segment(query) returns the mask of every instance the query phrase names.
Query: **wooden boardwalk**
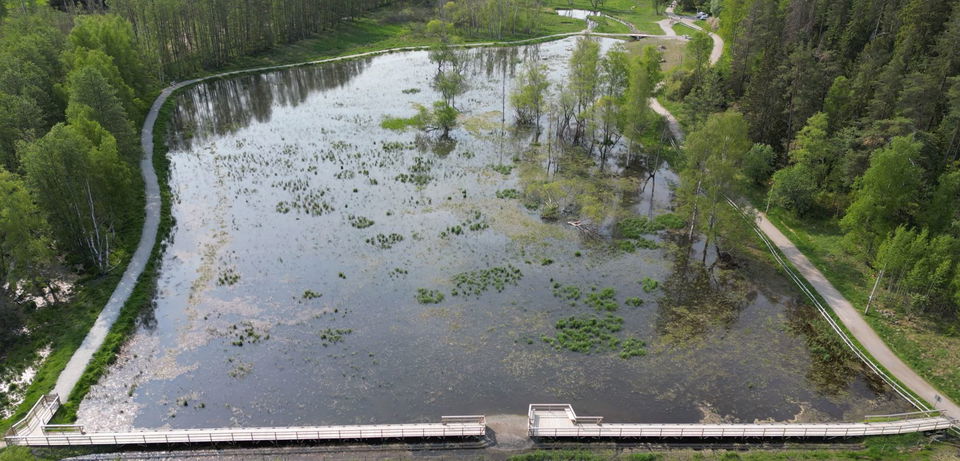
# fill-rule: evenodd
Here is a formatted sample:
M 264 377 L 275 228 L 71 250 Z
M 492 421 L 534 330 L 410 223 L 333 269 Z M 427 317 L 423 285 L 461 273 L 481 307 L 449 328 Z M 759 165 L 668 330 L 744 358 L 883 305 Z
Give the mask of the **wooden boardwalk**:
M 812 438 L 857 437 L 877 435 L 889 435 L 951 429 L 956 422 L 944 416 L 932 416 L 927 412 L 904 415 L 916 417 L 875 422 L 847 423 L 774 423 L 752 424 L 615 424 L 603 423 L 603 417 L 586 417 L 577 415 L 570 404 L 534 404 L 529 406 L 528 419 L 528 436 L 538 438 L 693 438 L 699 439 L 722 438 Z M 903 415 L 891 415 L 895 418 Z
M 164 444 L 197 444 L 302 441 L 375 440 L 446 438 L 475 438 L 484 437 L 486 433 L 485 417 L 481 415 L 471 416 L 445 416 L 437 423 L 280 427 L 229 428 L 116 432 L 85 432 L 80 425 L 52 425 L 47 423 L 59 407 L 60 401 L 56 395 L 49 395 L 40 400 L 25 418 L 13 426 L 4 437 L 8 445 L 39 446 L 139 445 Z
M 48 395 L 41 399 L 24 419 L 14 425 L 4 436 L 6 444 L 28 446 L 153 445 L 310 441 L 340 441 L 409 440 L 451 438 L 481 438 L 486 436 L 486 419 L 481 415 L 442 417 L 440 423 L 385 424 L 365 425 L 229 428 L 134 431 L 128 432 L 86 432 L 82 426 L 47 424 L 61 404 L 57 395 Z M 802 423 L 728 424 L 605 424 L 602 417 L 577 415 L 570 404 L 532 404 L 528 412 L 528 436 L 535 438 L 569 438 L 592 439 L 649 438 L 667 439 L 680 438 L 706 439 L 799 438 L 837 438 L 888 435 L 951 429 L 957 421 L 931 412 L 924 412 L 876 417 L 874 421 L 851 423 Z

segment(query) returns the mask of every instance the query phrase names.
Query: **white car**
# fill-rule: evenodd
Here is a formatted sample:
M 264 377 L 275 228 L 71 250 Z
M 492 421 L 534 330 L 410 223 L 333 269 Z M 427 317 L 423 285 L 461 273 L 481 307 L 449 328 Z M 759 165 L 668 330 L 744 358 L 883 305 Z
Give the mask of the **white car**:
M 696 14 L 696 18 L 700 20 L 706 20 L 710 15 L 707 13 L 703 12 L 699 12 Z

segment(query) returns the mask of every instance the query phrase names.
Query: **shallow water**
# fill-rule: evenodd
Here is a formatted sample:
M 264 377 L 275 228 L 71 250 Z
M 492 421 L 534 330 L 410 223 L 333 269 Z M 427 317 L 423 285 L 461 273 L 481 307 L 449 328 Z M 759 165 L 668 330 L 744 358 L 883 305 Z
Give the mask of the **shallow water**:
M 456 101 L 464 113 L 450 145 L 411 130 L 397 133 L 380 127 L 382 118 L 414 115 L 413 104 L 429 105 L 439 97 L 430 85 L 435 68 L 425 52 L 408 52 L 199 84 L 179 97 L 171 129 L 171 182 L 175 225 L 163 261 L 155 307 L 109 372 L 81 404 L 78 418 L 88 428 L 249 426 L 437 420 L 442 414 L 524 414 L 529 403 L 572 403 L 579 413 L 603 415 L 608 421 L 659 422 L 854 419 L 864 414 L 907 409 L 907 405 L 849 361 L 825 359 L 810 325 L 821 321 L 789 284 L 768 267 L 746 267 L 727 292 L 714 292 L 675 259 L 665 236 L 653 237 L 662 247 L 630 253 L 614 250 L 610 237 L 616 217 L 637 213 L 651 216 L 669 211 L 672 173 L 662 168 L 653 182 L 640 187 L 646 174 L 630 160 L 614 159 L 600 174 L 576 153 L 529 153 L 530 133 L 500 135 L 501 119 L 509 128 L 513 113 L 503 116 L 504 99 L 523 60 L 536 59 L 548 66 L 553 82 L 562 81 L 574 38 L 535 46 L 471 51 L 470 90 Z M 553 295 L 554 282 L 583 289 L 614 287 L 625 329 L 618 336 L 646 340 L 648 355 L 625 359 L 611 352 L 588 355 L 553 349 L 540 338 L 557 334 L 552 325 L 563 317 L 596 313 L 581 301 L 575 307 Z M 548 223 L 518 200 L 495 197 L 504 189 L 528 190 L 546 177 L 566 180 L 566 187 L 594 191 L 600 202 L 594 238 L 561 221 Z M 507 266 L 519 267 L 523 278 L 477 295 L 453 295 L 455 273 Z M 418 288 L 443 291 L 447 297 L 438 304 L 419 304 Z M 662 282 L 660 288 L 646 293 L 638 282 L 646 277 Z M 425 186 L 403 181 L 401 174 L 430 176 Z M 377 246 L 377 236 L 396 233 L 403 240 Z M 365 229 L 351 226 L 351 217 L 373 220 Z M 625 305 L 628 296 L 645 300 L 639 308 Z M 490 167 L 499 164 L 515 166 L 507 175 Z M 442 232 L 460 224 L 462 235 Z

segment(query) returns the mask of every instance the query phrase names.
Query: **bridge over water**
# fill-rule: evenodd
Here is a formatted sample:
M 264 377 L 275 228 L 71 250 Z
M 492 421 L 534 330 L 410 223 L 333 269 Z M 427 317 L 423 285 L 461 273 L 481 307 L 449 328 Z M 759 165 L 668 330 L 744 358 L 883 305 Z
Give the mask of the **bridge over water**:
M 170 445 L 299 441 L 362 441 L 482 438 L 486 436 L 486 420 L 483 415 L 445 416 L 437 423 L 229 428 L 158 430 L 119 432 L 86 432 L 81 425 L 48 424 L 60 405 L 59 396 L 53 394 L 42 397 L 24 419 L 15 424 L 4 436 L 6 444 L 28 446 L 73 446 Z M 956 426 L 957 422 L 934 411 L 868 417 L 866 422 L 797 424 L 789 423 L 725 424 L 639 424 L 605 423 L 600 416 L 578 416 L 570 404 L 531 404 L 528 411 L 527 436 L 534 438 L 620 439 L 648 438 L 655 439 L 710 439 L 839 438 L 946 430 Z
M 538 438 L 602 438 L 607 439 L 642 438 L 672 439 L 677 438 L 700 439 L 723 438 L 732 439 L 775 438 L 841 438 L 900 434 L 944 430 L 954 427 L 956 422 L 936 411 L 928 411 L 867 417 L 865 422 L 847 423 L 764 423 L 742 424 L 638 424 L 604 423 L 601 416 L 578 416 L 569 404 L 531 404 L 528 413 L 528 436 Z

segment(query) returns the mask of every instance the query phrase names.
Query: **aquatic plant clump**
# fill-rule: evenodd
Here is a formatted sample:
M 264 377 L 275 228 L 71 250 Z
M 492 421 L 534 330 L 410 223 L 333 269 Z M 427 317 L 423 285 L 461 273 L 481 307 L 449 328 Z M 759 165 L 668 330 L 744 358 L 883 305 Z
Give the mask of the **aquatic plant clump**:
M 557 349 L 564 349 L 576 352 L 587 353 L 603 351 L 613 351 L 618 349 L 621 341 L 614 334 L 622 329 L 623 319 L 610 315 L 603 318 L 589 317 L 570 317 L 556 321 L 555 327 L 558 332 L 556 337 L 543 336 L 542 340 Z
M 505 189 L 503 190 L 498 190 L 496 193 L 496 197 L 500 199 L 517 199 L 520 197 L 520 193 L 515 189 Z
M 581 292 L 580 288 L 574 285 L 563 285 L 559 283 L 554 283 L 553 288 L 553 295 L 558 298 L 574 302 L 581 298 Z
M 662 229 L 655 223 L 655 222 L 643 216 L 631 217 L 621 220 L 617 225 L 617 229 L 623 237 L 631 239 L 638 239 L 646 235 L 654 233 Z
M 625 304 L 632 307 L 637 307 L 641 306 L 644 302 L 644 300 L 638 297 L 630 297 L 625 300 Z
M 654 218 L 654 222 L 662 229 L 669 229 L 674 230 L 683 228 L 687 224 L 679 216 L 673 213 L 666 213 L 661 215 L 658 215 Z
M 217 281 L 217 285 L 222 286 L 230 286 L 234 285 L 239 282 L 240 278 L 240 274 L 233 268 L 228 268 L 219 273 Z
M 362 229 L 372 226 L 375 222 L 365 217 L 359 216 L 349 215 L 348 220 L 353 228 Z
M 366 243 L 373 245 L 381 249 L 390 249 L 396 244 L 404 240 L 403 235 L 395 233 L 387 235 L 381 233 L 376 235 L 375 237 L 366 239 Z
M 646 235 L 652 234 L 665 229 L 675 229 L 682 228 L 684 224 L 683 220 L 676 215 L 671 213 L 659 215 L 652 219 L 642 216 L 629 217 L 622 220 L 617 224 L 617 229 L 621 236 L 628 239 L 642 239 Z
M 274 209 L 281 214 L 285 214 L 294 211 L 316 217 L 336 210 L 325 198 L 329 190 L 327 189 L 319 189 L 317 190 L 309 190 L 296 193 L 293 200 L 289 201 L 279 201 Z
M 629 338 L 622 342 L 622 348 L 619 354 L 620 358 L 627 359 L 638 356 L 645 356 L 647 352 L 646 349 L 646 344 L 644 341 L 634 338 Z
M 490 165 L 490 168 L 497 172 L 498 172 L 505 176 L 510 175 L 514 167 L 513 165 L 497 164 L 499 165 Z
M 609 287 L 601 290 L 599 292 L 595 291 L 588 293 L 585 302 L 587 305 L 592 307 L 598 311 L 603 311 L 612 312 L 617 310 L 619 306 L 615 298 L 616 292 L 614 288 Z
M 501 293 L 508 284 L 516 286 L 523 275 L 521 270 L 511 265 L 504 267 L 495 267 L 487 269 L 466 272 L 455 275 L 452 280 L 458 288 L 451 293 L 455 296 L 460 294 L 478 296 L 492 287 Z
M 447 227 L 446 229 L 440 232 L 439 236 L 442 238 L 446 238 L 453 235 L 462 235 L 465 229 L 476 232 L 489 228 L 489 225 L 480 211 L 474 209 L 469 218 L 457 225 Z
M 352 333 L 352 329 L 337 329 L 327 328 L 320 331 L 319 334 L 321 341 L 322 346 L 326 347 L 331 344 L 342 342 L 344 336 Z
M 414 157 L 414 165 L 410 166 L 407 173 L 402 173 L 396 176 L 395 180 L 404 183 L 411 183 L 417 186 L 422 187 L 428 184 L 434 178 L 429 174 L 433 167 L 433 161 L 422 157 Z
M 639 249 L 655 249 L 659 247 L 657 243 L 651 240 L 644 238 L 640 238 L 633 240 L 618 240 L 615 245 L 617 249 L 625 252 L 632 253 Z
M 655 290 L 659 287 L 659 282 L 648 277 L 646 277 L 640 282 L 645 293 L 649 293 Z
M 445 295 L 438 290 L 433 290 L 422 288 L 418 288 L 416 297 L 417 301 L 421 304 L 437 304 L 441 302 L 445 299 Z
M 255 344 L 270 338 L 270 334 L 265 334 L 257 331 L 252 323 L 245 321 L 238 325 L 236 323 L 230 327 L 233 335 L 236 339 L 231 342 L 232 345 L 241 347 L 246 343 L 251 344 Z

